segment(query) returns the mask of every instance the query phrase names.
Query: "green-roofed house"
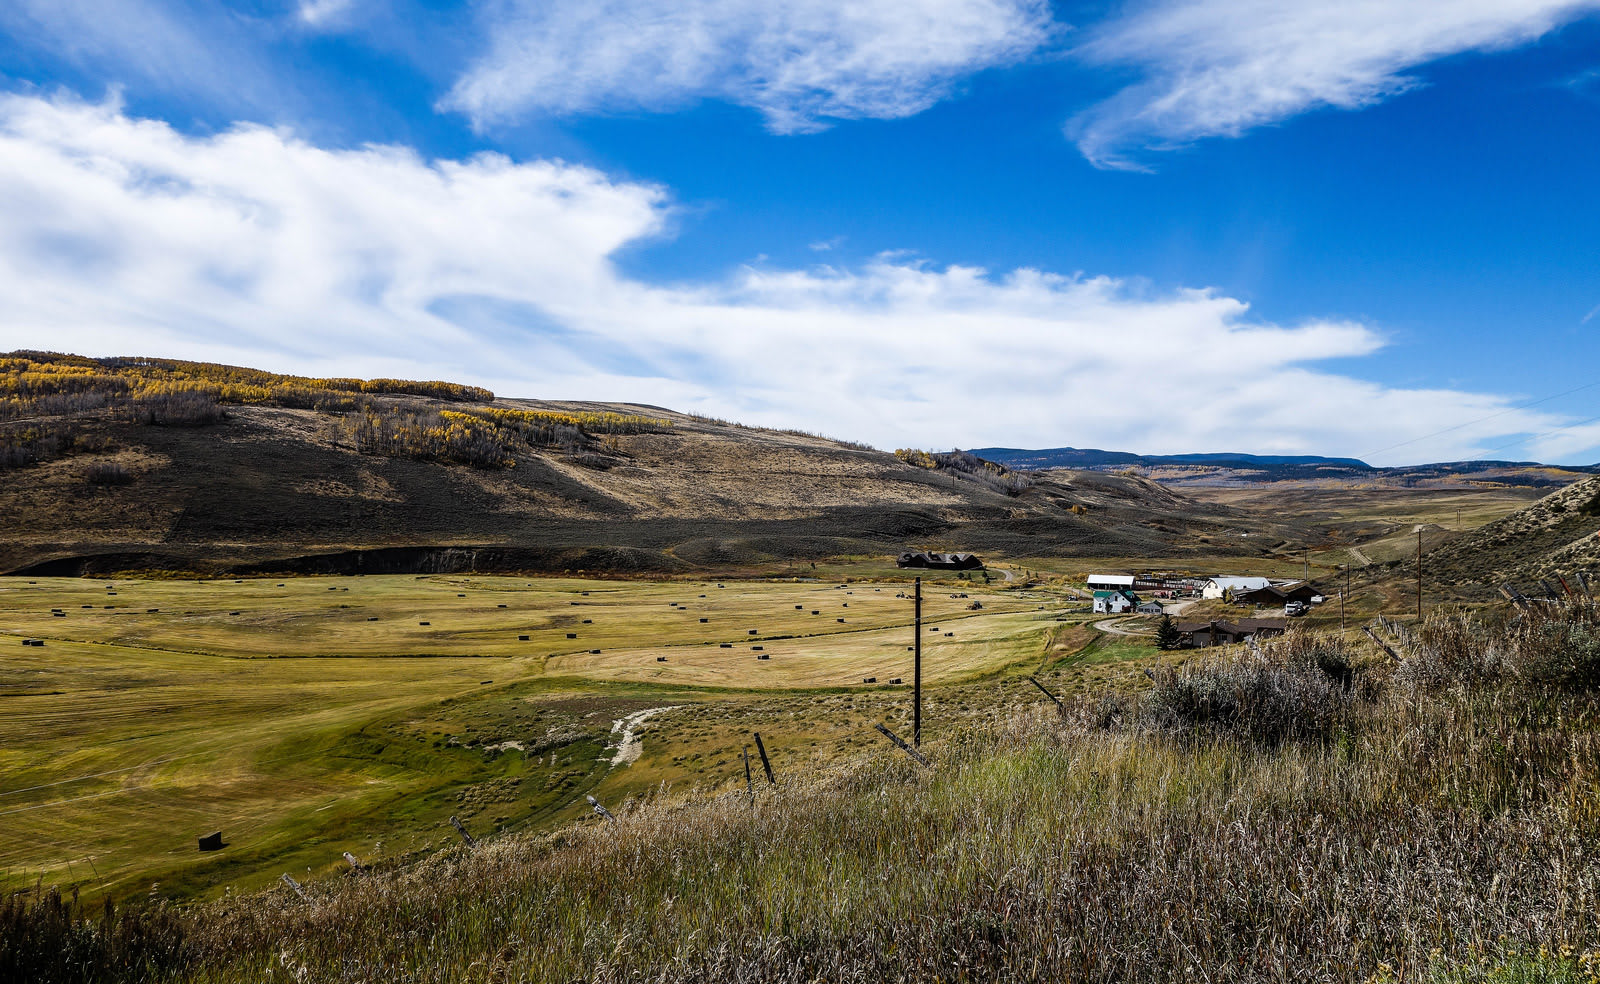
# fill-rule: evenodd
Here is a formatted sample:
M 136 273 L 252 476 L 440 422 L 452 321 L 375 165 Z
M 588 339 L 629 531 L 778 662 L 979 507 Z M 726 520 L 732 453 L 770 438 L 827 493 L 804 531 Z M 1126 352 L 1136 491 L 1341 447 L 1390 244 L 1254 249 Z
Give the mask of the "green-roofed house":
M 1137 598 L 1130 592 L 1119 590 L 1096 590 L 1093 594 L 1093 604 L 1095 613 L 1122 614 L 1130 611 L 1137 605 Z

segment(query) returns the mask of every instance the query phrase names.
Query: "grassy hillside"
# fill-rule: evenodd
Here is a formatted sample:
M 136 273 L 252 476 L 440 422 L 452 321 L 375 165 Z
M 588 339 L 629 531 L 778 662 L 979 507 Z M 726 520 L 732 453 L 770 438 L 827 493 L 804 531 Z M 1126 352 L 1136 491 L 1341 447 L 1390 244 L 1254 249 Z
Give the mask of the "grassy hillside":
M 127 570 L 393 572 L 477 570 L 673 572 L 786 564 L 840 555 L 896 553 L 905 548 L 966 549 L 1017 556 L 1037 553 L 1159 556 L 1192 553 L 1192 537 L 1224 529 L 1236 520 L 1225 506 L 1203 506 L 1141 479 L 1088 473 L 1028 481 L 955 457 L 901 456 L 797 432 L 754 429 L 655 408 L 505 399 L 455 384 L 393 380 L 314 380 L 223 366 L 155 359 L 101 359 L 14 352 L 0 364 L 0 510 L 13 534 L 0 543 L 0 570 L 73 575 Z M 1250 545 L 1222 544 L 1224 553 L 1253 553 Z
M 105 919 L 44 895 L 12 899 L 0 913 L 0 971 L 42 981 L 84 979 L 81 968 L 105 969 L 107 978 L 199 981 L 397 979 L 420 981 L 1206 980 L 1215 981 L 1589 981 L 1600 951 L 1600 878 L 1590 860 L 1600 843 L 1599 620 L 1589 606 L 1496 619 L 1437 614 L 1396 664 L 1367 647 L 1300 635 L 1268 648 L 1264 658 L 1201 660 L 1160 672 L 1141 696 L 1096 696 L 1058 716 L 1033 709 L 986 717 L 929 743 L 926 770 L 883 743 L 847 766 L 801 774 L 787 769 L 774 789 L 646 796 L 554 835 L 514 836 L 311 885 L 303 898 L 286 887 L 197 908 L 132 910 Z
M 1554 492 L 1520 510 L 1433 550 L 1427 555 L 1427 566 L 1438 579 L 1459 583 L 1473 581 L 1492 584 L 1513 580 L 1527 590 L 1532 579 L 1581 571 L 1592 573 L 1600 568 L 1600 478 L 1591 478 Z

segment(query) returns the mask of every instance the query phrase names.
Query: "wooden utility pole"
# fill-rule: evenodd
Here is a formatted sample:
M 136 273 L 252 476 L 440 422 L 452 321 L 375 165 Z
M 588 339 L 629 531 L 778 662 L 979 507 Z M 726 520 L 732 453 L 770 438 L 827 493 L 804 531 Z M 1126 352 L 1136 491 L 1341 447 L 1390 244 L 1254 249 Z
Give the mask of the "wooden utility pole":
M 1341 638 L 1346 629 L 1346 619 L 1345 600 L 1348 589 L 1348 565 L 1341 565 L 1345 567 L 1345 585 L 1340 594 L 1341 630 Z
M 1422 591 L 1422 531 L 1419 525 L 1417 532 L 1417 615 L 1420 623 L 1423 614 Z
M 914 648 L 913 715 L 913 746 L 920 747 L 921 716 L 921 656 L 922 634 L 922 585 L 920 576 L 915 578 L 914 587 Z

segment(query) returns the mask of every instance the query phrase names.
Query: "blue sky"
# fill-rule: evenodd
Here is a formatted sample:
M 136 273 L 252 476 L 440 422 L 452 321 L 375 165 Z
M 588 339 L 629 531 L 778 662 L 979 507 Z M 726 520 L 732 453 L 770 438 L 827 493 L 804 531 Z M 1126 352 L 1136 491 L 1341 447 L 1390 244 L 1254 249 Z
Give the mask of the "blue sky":
M 1040 0 L 677 0 L 487 0 L 471 4 L 366 0 L 16 0 L 0 16 L 0 347 L 209 358 L 295 372 L 442 377 L 487 384 L 503 395 L 644 402 L 895 446 L 1095 446 L 1149 452 L 1232 450 L 1365 456 L 1379 464 L 1484 457 L 1588 463 L 1600 459 L 1600 1 L 1186 0 L 1051 5 Z

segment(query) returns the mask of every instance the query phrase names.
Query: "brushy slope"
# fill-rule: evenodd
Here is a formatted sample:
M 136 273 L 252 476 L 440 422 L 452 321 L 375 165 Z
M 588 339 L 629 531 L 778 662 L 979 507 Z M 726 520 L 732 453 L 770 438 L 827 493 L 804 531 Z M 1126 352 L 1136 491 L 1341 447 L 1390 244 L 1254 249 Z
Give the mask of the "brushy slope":
M 1452 583 L 1516 581 L 1527 591 L 1529 579 L 1600 569 L 1600 476 L 1581 481 L 1554 492 L 1518 511 L 1449 542 L 1428 553 L 1428 565 L 1431 575 Z
M 1220 533 L 1242 522 L 1228 507 L 1203 506 L 1134 478 L 1094 475 L 1033 482 L 963 455 L 929 457 L 926 468 L 858 444 L 791 431 L 766 430 L 633 405 L 497 399 L 485 390 L 443 382 L 302 378 L 228 366 L 145 358 L 98 359 L 26 352 L 0 356 L 0 512 L 11 535 L 0 541 L 0 571 L 71 576 L 166 569 L 202 573 L 294 572 L 591 571 L 668 573 L 918 549 L 963 549 L 1011 555 L 1165 556 L 1194 550 L 1193 538 Z M 1236 537 L 1222 549 L 1230 553 L 1259 552 Z
M 1589 980 L 1599 939 L 1600 874 L 1591 861 L 1600 842 L 1600 618 L 1590 606 L 1524 615 L 1488 626 L 1471 614 L 1436 615 L 1401 665 L 1366 666 L 1342 645 L 1301 635 L 1242 663 L 1195 663 L 1159 679 L 1144 696 L 1087 702 L 1063 717 L 1023 711 L 931 744 L 932 773 L 890 752 L 837 774 L 792 781 L 759 797 L 627 804 L 618 816 L 555 835 L 509 838 L 395 871 L 357 873 L 298 897 L 287 889 L 192 910 L 158 909 L 75 923 L 70 906 L 47 897 L 13 901 L 0 911 L 0 972 L 35 980 L 358 981 L 814 981 L 1013 980 L 1136 981 Z

